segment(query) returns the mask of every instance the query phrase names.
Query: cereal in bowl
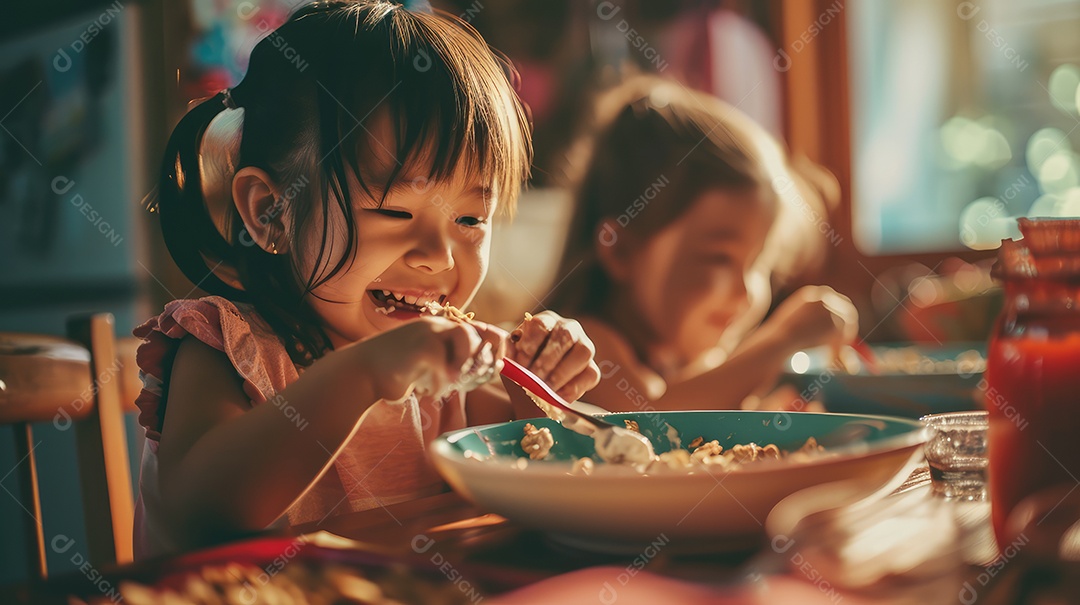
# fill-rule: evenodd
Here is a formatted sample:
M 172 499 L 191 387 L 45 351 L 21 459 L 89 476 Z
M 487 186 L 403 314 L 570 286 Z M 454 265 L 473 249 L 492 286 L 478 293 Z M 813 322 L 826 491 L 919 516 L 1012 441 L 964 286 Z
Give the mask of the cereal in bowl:
M 524 435 L 521 440 L 520 444 L 522 449 L 527 453 L 532 460 L 541 460 L 547 457 L 551 449 L 554 445 L 554 440 L 550 430 L 546 427 L 538 428 L 528 422 L 524 428 Z

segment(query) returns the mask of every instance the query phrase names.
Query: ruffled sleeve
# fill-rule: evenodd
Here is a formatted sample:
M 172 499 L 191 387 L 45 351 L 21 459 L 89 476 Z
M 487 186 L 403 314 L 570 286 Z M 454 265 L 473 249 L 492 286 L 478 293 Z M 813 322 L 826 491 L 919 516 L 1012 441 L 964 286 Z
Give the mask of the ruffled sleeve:
M 242 310 L 229 300 L 219 297 L 207 297 L 195 300 L 179 300 L 168 303 L 163 313 L 136 328 L 132 333 L 144 341 L 137 351 L 136 360 L 144 386 L 135 402 L 140 412 L 138 421 L 146 430 L 146 436 L 152 443 L 160 440 L 172 361 L 181 340 L 190 335 L 207 345 L 225 353 L 243 382 L 243 390 L 254 405 L 265 402 L 299 376 L 281 342 L 252 311 Z

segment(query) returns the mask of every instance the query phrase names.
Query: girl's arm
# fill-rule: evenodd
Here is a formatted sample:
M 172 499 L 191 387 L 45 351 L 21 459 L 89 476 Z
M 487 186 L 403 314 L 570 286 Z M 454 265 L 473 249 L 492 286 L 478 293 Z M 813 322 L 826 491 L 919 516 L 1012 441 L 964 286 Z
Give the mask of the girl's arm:
M 669 383 L 664 394 L 653 403 L 657 410 L 702 409 L 739 409 L 744 399 L 752 395 L 759 394 L 773 386 L 779 377 L 784 363 L 793 353 L 801 348 L 787 338 L 783 331 L 766 323 L 748 337 L 724 363 L 708 371 L 685 380 Z
M 659 410 L 702 409 L 737 409 L 748 396 L 761 393 L 774 385 L 787 359 L 798 350 L 823 344 L 839 345 L 855 338 L 858 323 L 857 313 L 847 298 L 826 287 L 804 287 L 787 298 L 763 325 L 749 335 L 723 364 L 693 377 L 665 383 L 661 377 L 638 361 L 627 343 L 609 327 L 590 323 L 587 328 L 597 346 L 598 360 L 603 378 L 599 387 L 590 392 L 587 400 L 614 410 L 654 409 Z
M 165 419 L 158 453 L 160 489 L 166 522 L 180 544 L 200 544 L 229 534 L 263 529 L 281 516 L 328 468 L 336 453 L 352 436 L 365 412 L 379 399 L 398 400 L 421 378 L 429 378 L 436 388 L 456 380 L 464 363 L 488 340 L 501 352 L 504 333 L 480 324 L 468 326 L 440 318 L 426 318 L 329 353 L 306 370 L 297 381 L 265 403 L 251 408 L 238 376 L 224 354 L 188 336 L 179 347 L 171 369 Z

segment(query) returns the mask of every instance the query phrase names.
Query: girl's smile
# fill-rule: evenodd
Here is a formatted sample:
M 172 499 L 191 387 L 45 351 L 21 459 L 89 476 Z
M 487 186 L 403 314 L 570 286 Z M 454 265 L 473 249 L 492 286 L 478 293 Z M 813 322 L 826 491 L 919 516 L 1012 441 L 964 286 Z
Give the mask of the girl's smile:
M 478 179 L 461 170 L 448 180 L 416 186 L 417 181 L 402 177 L 384 198 L 378 190 L 367 193 L 357 184 L 352 190 L 361 207 L 356 211 L 357 245 L 352 260 L 344 270 L 314 290 L 309 302 L 324 322 L 327 333 L 336 347 L 377 334 L 418 317 L 426 303 L 449 304 L 461 308 L 470 302 L 487 272 L 491 232 L 490 220 L 497 204 L 490 188 L 478 183 Z M 311 270 L 316 259 L 309 253 L 302 256 L 303 270 Z M 333 265 L 339 257 L 325 261 Z M 342 250 L 344 246 L 335 245 L 333 250 Z M 333 232 L 344 233 L 340 227 Z
M 405 293 L 397 290 L 379 289 L 368 290 L 368 295 L 376 302 L 376 311 L 389 315 L 396 312 L 401 313 L 413 313 L 420 314 L 429 304 L 434 303 L 444 304 L 447 295 L 429 292 L 420 292 L 419 294 Z

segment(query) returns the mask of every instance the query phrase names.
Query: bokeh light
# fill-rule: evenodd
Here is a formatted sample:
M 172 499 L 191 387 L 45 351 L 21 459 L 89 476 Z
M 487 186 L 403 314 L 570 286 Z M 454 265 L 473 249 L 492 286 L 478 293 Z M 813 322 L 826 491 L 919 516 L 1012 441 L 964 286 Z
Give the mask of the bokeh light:
M 1080 68 L 1071 64 L 1064 64 L 1057 67 L 1052 73 L 1049 79 L 1048 88 L 1051 103 L 1055 108 L 1067 114 L 1074 115 L 1078 113 L 1077 100 L 1077 94 L 1080 87 Z
M 1042 164 L 1036 174 L 1040 187 L 1044 193 L 1061 193 L 1073 187 L 1080 185 L 1080 167 L 1076 155 L 1069 151 L 1059 151 L 1050 155 Z
M 1029 138 L 1026 150 L 1025 157 L 1029 171 L 1034 175 L 1038 175 L 1043 164 L 1049 157 L 1058 152 L 1072 150 L 1064 132 L 1055 128 L 1044 128 L 1037 131 Z
M 960 216 L 959 225 L 961 242 L 970 248 L 979 250 L 992 249 L 999 247 L 1001 240 L 1019 236 L 1015 218 L 1008 213 L 1004 203 L 999 199 L 992 197 L 983 197 L 972 202 L 965 207 Z
M 941 142 L 946 152 L 958 168 L 974 165 L 989 169 L 999 168 L 1007 163 L 1013 156 L 1006 138 L 996 126 L 992 118 L 985 117 L 977 121 L 961 116 L 954 116 L 944 123 L 940 130 Z

